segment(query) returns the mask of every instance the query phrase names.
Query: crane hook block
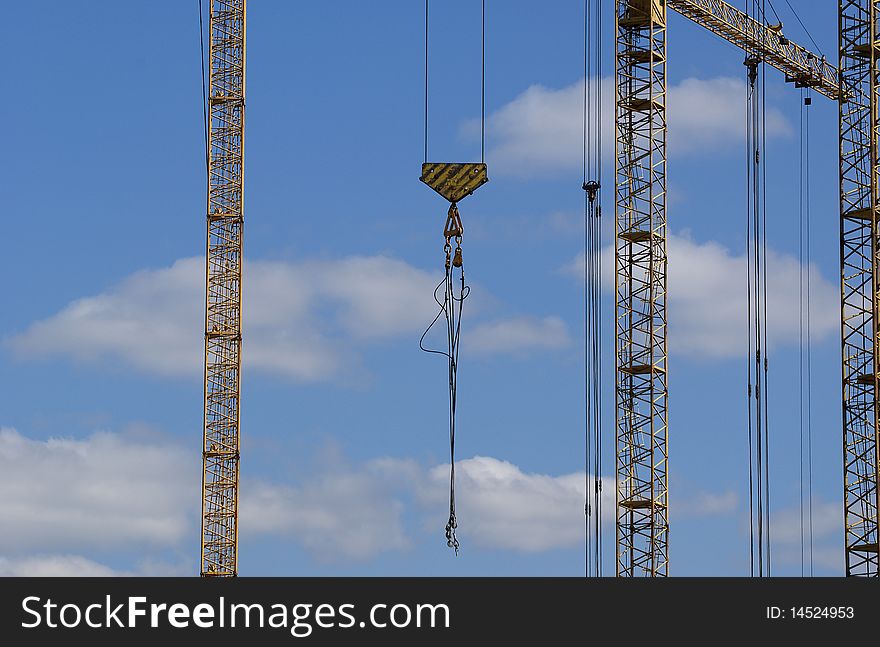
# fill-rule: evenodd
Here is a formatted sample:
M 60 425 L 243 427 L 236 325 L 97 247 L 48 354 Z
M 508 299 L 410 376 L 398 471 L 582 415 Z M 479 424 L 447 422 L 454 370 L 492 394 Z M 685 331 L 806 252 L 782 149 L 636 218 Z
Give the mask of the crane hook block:
M 482 163 L 423 163 L 420 180 L 450 202 L 454 203 L 473 193 L 477 189 L 488 181 L 486 164 Z
M 454 237 L 459 238 L 463 235 L 463 226 L 457 206 L 456 202 L 452 202 L 448 211 L 447 221 L 444 227 L 444 236 L 447 240 Z

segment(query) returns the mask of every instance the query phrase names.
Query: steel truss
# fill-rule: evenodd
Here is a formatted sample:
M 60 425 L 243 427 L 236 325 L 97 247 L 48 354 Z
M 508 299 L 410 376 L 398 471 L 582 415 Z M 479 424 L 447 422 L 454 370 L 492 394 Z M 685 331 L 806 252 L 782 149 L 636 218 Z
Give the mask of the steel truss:
M 878 446 L 878 391 L 880 384 L 878 337 L 880 235 L 880 159 L 877 152 L 880 135 L 880 24 L 880 0 L 840 0 L 840 73 L 824 59 L 784 37 L 779 26 L 771 28 L 720 0 L 616 0 L 616 169 L 615 204 L 616 334 L 616 381 L 617 575 L 622 576 L 664 576 L 668 574 L 667 398 L 666 239 L 666 22 L 667 6 L 784 73 L 787 82 L 813 88 L 840 104 L 841 248 L 844 484 L 846 575 L 880 576 L 878 528 L 880 456 Z
M 201 575 L 206 576 L 236 576 L 237 572 L 238 508 L 239 490 L 242 251 L 243 209 L 243 154 L 245 98 L 245 50 L 246 0 L 212 0 L 210 11 L 210 77 L 208 98 L 209 122 L 208 202 L 207 225 L 204 405 L 201 558 Z
M 666 7 L 662 1 L 618 1 L 616 40 L 616 218 L 615 255 L 616 277 L 616 523 L 617 546 L 616 569 L 618 576 L 667 576 L 668 556 L 667 417 L 666 252 Z
M 840 103 L 841 256 L 842 316 L 842 351 L 845 549 L 846 574 L 852 576 L 878 576 L 880 569 L 878 550 L 878 375 L 877 329 L 878 319 L 878 243 L 878 122 L 877 23 L 880 0 L 842 0 L 840 4 L 840 77 L 849 99 Z

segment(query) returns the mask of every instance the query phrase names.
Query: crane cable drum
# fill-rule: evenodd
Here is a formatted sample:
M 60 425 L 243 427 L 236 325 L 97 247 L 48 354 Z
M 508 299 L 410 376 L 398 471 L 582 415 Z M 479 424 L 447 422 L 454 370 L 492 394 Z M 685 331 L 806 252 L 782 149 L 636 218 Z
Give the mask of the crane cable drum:
M 445 259 L 444 263 L 445 277 L 434 291 L 434 298 L 440 307 L 438 314 L 423 334 L 419 344 L 423 351 L 444 355 L 448 362 L 449 386 L 450 495 L 450 506 L 449 517 L 445 530 L 447 545 L 458 554 L 459 544 L 456 534 L 458 525 L 455 507 L 455 438 L 457 391 L 457 371 L 462 305 L 470 290 L 465 282 L 461 244 L 464 230 L 457 203 L 470 195 L 489 180 L 485 160 L 485 54 L 486 0 L 481 0 L 481 158 L 479 162 L 428 162 L 429 88 L 429 0 L 425 0 L 424 158 L 421 170 L 420 180 L 449 202 L 443 233 Z M 425 337 L 441 317 L 445 316 L 447 327 L 447 348 L 445 352 L 426 348 L 423 344 Z M 454 290 L 454 274 L 457 269 L 459 274 L 460 289 L 457 297 Z M 442 300 L 437 296 L 442 286 L 444 295 Z M 454 253 L 452 249 L 453 240 L 455 244 Z

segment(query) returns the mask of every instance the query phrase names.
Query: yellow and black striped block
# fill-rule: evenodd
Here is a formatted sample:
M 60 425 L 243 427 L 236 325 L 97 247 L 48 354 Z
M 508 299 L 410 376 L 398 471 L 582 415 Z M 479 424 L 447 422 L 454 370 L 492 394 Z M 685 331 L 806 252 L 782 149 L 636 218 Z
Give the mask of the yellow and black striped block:
M 486 164 L 482 163 L 423 163 L 420 180 L 426 184 L 450 202 L 457 202 L 469 195 L 488 181 Z

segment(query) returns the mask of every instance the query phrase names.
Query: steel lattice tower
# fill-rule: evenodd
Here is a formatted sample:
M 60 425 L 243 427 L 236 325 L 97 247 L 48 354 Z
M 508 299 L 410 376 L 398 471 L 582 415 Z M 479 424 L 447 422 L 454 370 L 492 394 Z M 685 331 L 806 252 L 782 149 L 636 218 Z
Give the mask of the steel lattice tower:
M 211 0 L 209 31 L 208 162 L 204 408 L 201 558 L 201 575 L 206 576 L 237 576 L 238 501 L 239 486 L 242 251 L 243 207 L 243 146 L 244 140 L 246 0 Z
M 801 87 L 810 87 L 841 104 L 842 232 L 843 261 L 845 438 L 847 483 L 847 573 L 877 575 L 877 405 L 878 371 L 874 331 L 878 298 L 873 289 L 880 251 L 876 219 L 878 215 L 878 79 L 877 0 L 841 0 L 841 74 L 825 60 L 782 35 L 780 24 L 775 29 L 720 0 L 616 0 L 615 272 L 616 276 L 616 569 L 619 576 L 668 576 L 667 326 L 666 309 L 667 286 L 666 21 L 668 7 L 784 73 L 786 81 Z
M 878 236 L 878 184 L 878 128 L 879 85 L 878 80 L 878 15 L 880 0 L 840 0 L 840 83 L 849 94 L 848 99 L 840 102 L 841 252 L 844 449 L 844 494 L 846 575 L 877 576 L 880 572 L 880 556 L 878 552 L 878 418 L 878 348 L 878 267 L 880 244 Z
M 666 5 L 658 0 L 619 0 L 617 4 L 616 55 L 616 152 L 615 215 L 616 247 L 616 518 L 617 545 L 616 568 L 618 576 L 666 576 L 668 560 L 667 474 L 666 289 Z

